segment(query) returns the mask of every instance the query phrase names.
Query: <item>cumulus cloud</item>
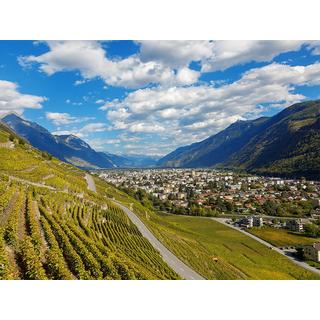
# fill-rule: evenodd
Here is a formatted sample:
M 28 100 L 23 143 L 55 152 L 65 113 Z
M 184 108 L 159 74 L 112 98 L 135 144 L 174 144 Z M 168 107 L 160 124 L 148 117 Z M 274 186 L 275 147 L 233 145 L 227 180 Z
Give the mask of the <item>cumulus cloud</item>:
M 66 130 L 59 128 L 55 131 L 51 133 L 57 135 L 72 135 L 70 134 L 80 137 L 78 138 L 83 138 L 87 137 L 91 134 L 93 133 L 104 132 L 108 130 L 108 128 L 107 124 L 103 123 L 90 123 L 82 127 L 78 128 L 74 128 Z M 66 123 L 62 123 L 60 124 L 64 124 Z
M 162 87 L 141 89 L 128 94 L 126 98 L 121 101 L 117 100 L 109 103 L 107 110 L 107 116 L 115 129 L 124 129 L 129 132 L 161 133 L 161 136 L 169 137 L 173 143 L 180 144 L 184 142 L 193 142 L 215 133 L 239 119 L 246 119 L 265 111 L 263 105 L 270 104 L 273 108 L 275 104 L 283 107 L 304 100 L 304 96 L 295 92 L 295 88 L 301 85 L 320 85 L 320 63 L 304 66 L 292 66 L 273 63 L 264 67 L 250 70 L 243 74 L 240 80 L 217 87 L 206 85 L 186 87 Z
M 108 148 L 112 147 L 112 149 L 113 149 L 118 147 L 121 140 L 116 138 L 96 138 L 94 139 L 86 139 L 86 142 L 94 149 L 98 151 L 105 151 L 107 147 Z
M 50 120 L 51 121 L 56 125 L 58 126 L 61 125 L 67 125 L 75 123 L 79 123 L 87 121 L 94 119 L 93 117 L 76 117 L 72 116 L 68 113 L 47 112 L 46 112 L 46 119 Z
M 165 65 L 156 61 L 150 61 L 142 62 L 138 55 L 133 55 L 127 58 L 120 60 L 112 60 L 108 58 L 106 53 L 99 42 L 93 41 L 48 41 L 49 51 L 38 56 L 31 55 L 29 56 L 19 57 L 19 63 L 24 67 L 37 64 L 42 72 L 51 75 L 57 72 L 66 71 L 79 71 L 84 79 L 92 79 L 98 77 L 105 81 L 106 85 L 121 86 L 129 88 L 137 88 L 146 86 L 149 84 L 156 83 L 182 85 L 186 85 L 190 84 L 191 80 L 196 81 L 198 74 L 194 72 L 185 70 L 179 76 L 179 70 L 176 71 Z M 83 82 L 82 80 L 77 80 L 77 85 Z
M 284 40 L 278 41 L 262 41 L 253 40 L 247 41 L 243 40 L 235 41 L 231 40 L 223 41 L 194 41 L 140 41 L 141 45 L 141 57 L 142 61 L 157 61 L 173 68 L 179 68 L 187 66 L 193 61 L 200 62 L 202 72 L 209 72 L 226 69 L 237 64 L 242 64 L 253 61 L 264 62 L 268 62 L 281 53 L 286 52 L 299 50 L 304 43 L 313 48 L 318 45 L 316 41 L 288 41 Z M 317 53 L 319 49 L 315 49 L 314 52 Z
M 42 103 L 47 99 L 44 97 L 27 94 L 23 94 L 17 89 L 19 89 L 17 84 L 9 81 L 4 80 L 0 80 L 0 113 L 1 115 L 5 114 L 9 112 L 15 112 L 21 114 L 23 113 L 24 109 L 38 109 L 42 108 Z
M 168 41 L 149 41 L 140 41 L 141 45 L 140 51 L 141 53 L 141 61 L 157 61 L 173 68 L 177 68 L 184 67 L 188 66 L 192 61 L 199 61 L 212 57 L 214 45 L 213 41 L 192 41 L 194 40 L 178 41 L 174 40 Z
M 86 134 L 88 133 L 99 132 L 103 132 L 107 130 L 108 128 L 106 124 L 104 123 L 90 123 L 81 128 L 79 131 Z
M 202 66 L 201 70 L 204 72 L 208 72 L 226 69 L 237 64 L 242 64 L 253 61 L 262 62 L 267 62 L 272 61 L 273 58 L 284 52 L 295 51 L 299 50 L 306 41 L 276 40 L 263 41 L 251 40 L 247 41 L 239 40 L 237 41 L 218 41 L 214 42 L 213 51 L 211 56 L 203 60 L 202 61 Z
M 51 132 L 53 135 L 73 135 L 78 137 L 79 138 L 83 138 L 84 136 L 80 131 L 79 133 L 76 129 L 74 130 L 58 130 Z

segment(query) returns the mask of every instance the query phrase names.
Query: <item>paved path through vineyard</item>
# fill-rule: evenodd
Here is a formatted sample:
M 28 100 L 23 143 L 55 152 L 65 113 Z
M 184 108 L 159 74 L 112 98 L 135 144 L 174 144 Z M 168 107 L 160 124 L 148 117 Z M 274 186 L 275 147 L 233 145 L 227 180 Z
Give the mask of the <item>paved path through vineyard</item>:
M 148 239 L 152 246 L 158 251 L 159 251 L 164 261 L 178 274 L 184 279 L 189 280 L 203 280 L 205 279 L 185 264 L 180 260 L 161 243 L 150 231 L 138 217 L 130 210 L 126 207 L 120 203 L 116 201 L 113 202 L 120 207 L 127 215 L 131 221 L 135 224 L 143 236 Z M 91 175 L 87 174 L 85 177 L 88 184 L 88 189 L 92 191 L 96 192 L 96 189 L 94 181 Z
M 88 189 L 91 191 L 96 192 L 96 188 L 95 183 L 93 178 L 90 174 L 86 173 L 85 178 L 87 182 L 88 186 Z
M 148 239 L 148 240 L 155 249 L 159 251 L 164 261 L 178 274 L 183 278 L 187 280 L 203 280 L 205 279 L 185 264 L 179 259 L 160 242 L 150 231 L 144 224 L 133 212 L 123 205 L 118 202 L 114 201 L 128 216 L 131 221 L 135 224 L 143 236 Z

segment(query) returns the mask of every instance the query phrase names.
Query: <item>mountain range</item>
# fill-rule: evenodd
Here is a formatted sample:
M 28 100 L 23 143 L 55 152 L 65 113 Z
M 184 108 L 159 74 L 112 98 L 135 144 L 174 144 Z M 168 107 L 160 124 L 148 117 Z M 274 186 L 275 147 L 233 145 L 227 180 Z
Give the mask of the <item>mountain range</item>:
M 320 175 L 320 100 L 295 104 L 285 109 L 272 117 L 263 117 L 253 120 L 235 122 L 220 132 L 204 140 L 187 146 L 181 147 L 170 153 L 156 162 L 154 158 L 146 156 L 118 155 L 106 152 L 99 152 L 90 147 L 85 141 L 73 135 L 53 135 L 46 129 L 36 123 L 25 120 L 13 112 L 5 116 L 0 120 L 37 149 L 47 152 L 61 160 L 85 169 L 152 167 L 194 168 L 209 167 L 247 171 L 260 174 L 297 177 L 302 176 L 319 179 Z
M 49 153 L 60 160 L 67 162 L 81 168 L 88 169 L 97 169 L 123 167 L 147 167 L 155 164 L 156 160 L 150 157 L 144 156 L 122 156 L 109 153 L 95 151 L 89 144 L 74 135 L 53 135 L 46 129 L 34 122 L 23 119 L 14 113 L 10 113 L 2 118 L 1 121 L 11 128 L 16 133 L 25 139 L 34 147 L 38 149 Z
M 179 148 L 159 160 L 157 165 L 161 167 L 210 167 L 239 169 L 263 174 L 291 176 L 303 176 L 315 178 L 320 178 L 320 100 L 295 104 L 285 109 L 272 117 L 262 117 L 254 120 L 244 121 L 238 121 L 232 124 L 224 130 L 200 142 Z

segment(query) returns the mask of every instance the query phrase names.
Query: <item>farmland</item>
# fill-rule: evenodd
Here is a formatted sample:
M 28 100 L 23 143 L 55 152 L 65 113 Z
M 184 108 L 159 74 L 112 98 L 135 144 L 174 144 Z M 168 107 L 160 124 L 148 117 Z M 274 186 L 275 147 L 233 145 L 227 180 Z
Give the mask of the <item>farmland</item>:
M 0 279 L 162 279 L 178 279 L 179 277 L 162 259 L 160 255 L 141 234 L 135 225 L 131 223 L 124 212 L 101 195 L 89 191 L 84 177 L 84 172 L 41 153 L 15 137 L 13 140 L 14 148 L 0 148 Z M 2 142 L 8 141 L 10 133 L 0 129 Z
M 305 245 L 312 244 L 320 240 L 319 238 L 315 238 L 307 237 L 300 233 L 301 234 L 282 229 L 278 229 L 267 227 L 261 228 L 253 228 L 248 231 L 254 235 L 278 247 L 290 246 Z

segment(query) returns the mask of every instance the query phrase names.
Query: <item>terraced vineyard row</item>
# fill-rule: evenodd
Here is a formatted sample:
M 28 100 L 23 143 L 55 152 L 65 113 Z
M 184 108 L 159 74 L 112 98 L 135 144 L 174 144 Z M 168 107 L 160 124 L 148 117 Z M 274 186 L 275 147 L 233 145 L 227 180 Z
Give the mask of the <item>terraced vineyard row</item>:
M 55 192 L 41 187 L 27 186 L 13 182 L 4 183 L 2 178 L 0 185 L 0 204 L 2 221 L 0 237 L 0 279 L 9 279 L 13 278 L 24 279 L 174 279 L 179 278 L 163 261 L 160 255 L 140 233 L 120 209 L 101 197 L 92 195 L 83 198 L 78 194 L 68 194 L 64 192 Z

